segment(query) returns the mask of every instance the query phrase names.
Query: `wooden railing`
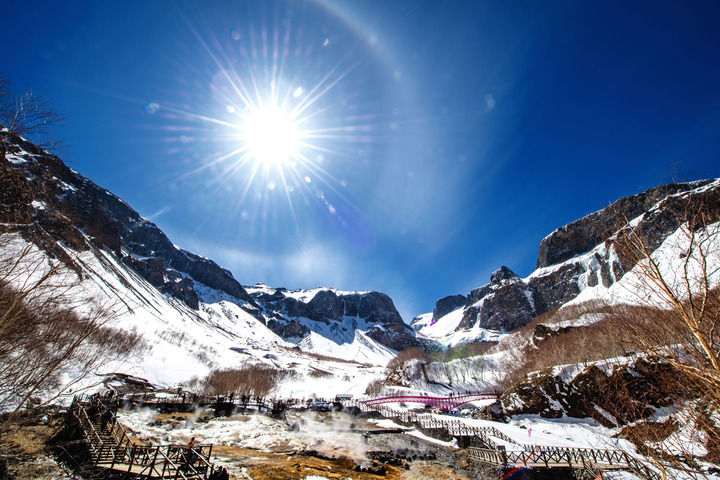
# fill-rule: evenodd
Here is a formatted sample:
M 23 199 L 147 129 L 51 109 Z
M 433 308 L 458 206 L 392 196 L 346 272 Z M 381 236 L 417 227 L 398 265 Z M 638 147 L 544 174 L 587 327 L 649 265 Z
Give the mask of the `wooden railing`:
M 510 451 L 469 447 L 468 452 L 470 457 L 485 463 L 510 466 L 543 466 L 547 468 L 558 466 L 576 467 L 581 466 L 590 466 L 597 470 L 603 470 L 615 468 L 634 471 L 642 473 L 644 477 L 659 480 L 661 477 L 659 473 L 650 468 L 644 463 L 624 452 L 616 450 L 581 448 L 559 447 L 545 447 L 536 445 L 521 451 Z
M 342 403 L 348 407 L 355 407 L 364 412 L 375 411 L 388 418 L 397 418 L 404 423 L 416 424 L 425 429 L 444 429 L 453 437 L 474 436 L 487 448 L 468 447 L 467 451 L 470 457 L 478 461 L 499 466 L 529 466 L 550 468 L 555 467 L 591 466 L 600 470 L 617 468 L 640 472 L 647 478 L 660 480 L 658 473 L 625 452 L 616 450 L 546 446 L 520 443 L 492 426 L 483 426 L 471 425 L 453 418 L 443 418 L 433 415 L 392 408 L 382 404 L 372 406 L 360 400 L 350 400 Z M 504 445 L 499 445 L 495 438 L 516 446 L 517 450 L 507 450 Z
M 495 392 L 490 393 L 480 393 L 450 396 L 445 397 L 422 395 L 405 395 L 371 398 L 364 401 L 369 405 L 379 405 L 389 403 L 420 403 L 429 406 L 437 407 L 445 411 L 451 410 L 461 405 L 476 401 L 500 398 L 499 394 Z
M 84 433 L 89 450 L 92 464 L 97 467 L 107 468 L 149 478 L 193 480 L 207 480 L 214 470 L 214 466 L 210 461 L 213 445 L 200 445 L 196 446 L 174 445 L 150 446 L 134 444 L 123 426 L 117 422 L 107 424 L 107 433 L 96 428 L 97 421 L 92 420 L 87 410 L 92 410 L 96 413 L 103 412 L 103 408 L 108 408 L 96 397 L 87 402 L 75 399 L 71 407 L 71 411 Z

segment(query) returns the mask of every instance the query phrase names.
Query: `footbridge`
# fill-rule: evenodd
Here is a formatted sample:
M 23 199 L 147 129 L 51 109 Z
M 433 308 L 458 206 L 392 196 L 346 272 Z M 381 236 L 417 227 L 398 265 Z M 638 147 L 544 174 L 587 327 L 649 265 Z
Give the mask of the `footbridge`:
M 76 398 L 70 408 L 70 417 L 75 425 L 79 426 L 88 449 L 90 465 L 96 468 L 121 474 L 127 478 L 150 479 L 208 480 L 215 469 L 210 460 L 213 445 L 188 446 L 184 445 L 166 445 L 150 446 L 139 444 L 133 441 L 121 424 L 115 421 L 111 407 L 96 397 L 86 401 Z
M 393 418 L 407 424 L 413 424 L 427 431 L 442 430 L 454 437 L 473 437 L 481 447 L 469 447 L 465 450 L 469 458 L 478 462 L 507 470 L 529 468 L 587 468 L 592 471 L 627 470 L 641 473 L 646 479 L 661 480 L 659 473 L 649 467 L 640 460 L 623 451 L 610 449 L 578 448 L 524 443 L 512 438 L 498 429 L 490 425 L 480 426 L 466 423 L 457 418 L 418 412 L 390 407 L 387 403 L 404 401 L 396 400 L 373 404 L 367 401 L 351 400 L 343 403 L 349 407 L 355 407 L 364 412 L 375 411 L 387 418 Z M 403 397 L 384 397 L 388 398 L 405 398 Z
M 449 411 L 468 403 L 485 400 L 496 400 L 500 396 L 496 393 L 476 393 L 472 394 L 447 396 L 426 396 L 418 395 L 414 396 L 410 395 L 404 396 L 391 396 L 375 398 L 363 401 L 370 406 L 374 406 L 393 403 L 420 403 L 429 406 L 438 408 L 442 411 Z

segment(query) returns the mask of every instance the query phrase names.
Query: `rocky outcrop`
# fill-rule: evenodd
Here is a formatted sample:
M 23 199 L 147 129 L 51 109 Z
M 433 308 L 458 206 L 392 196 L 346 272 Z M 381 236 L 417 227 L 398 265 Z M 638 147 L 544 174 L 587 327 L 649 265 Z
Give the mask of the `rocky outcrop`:
M 546 371 L 530 375 L 504 393 L 496 405 L 489 410 L 497 417 L 504 419 L 516 415 L 536 414 L 546 418 L 559 418 L 565 416 L 577 418 L 593 418 L 607 427 L 627 424 L 652 415 L 658 408 L 673 405 L 677 400 L 689 398 L 688 393 L 676 387 L 679 383 L 670 381 L 680 373 L 667 363 L 640 359 L 632 364 L 613 366 L 610 371 L 591 365 L 567 380 L 566 376 Z
M 253 302 L 239 282 L 235 280 L 230 272 L 220 267 L 213 261 L 176 247 L 156 225 L 143 218 L 122 200 L 66 166 L 59 158 L 18 137 L 10 136 L 6 141 L 7 159 L 0 159 L 0 220 L 5 231 L 16 230 L 55 257 L 60 258 L 71 267 L 73 262 L 57 246 L 58 240 L 77 250 L 100 248 L 112 252 L 162 291 L 179 299 L 192 308 L 198 309 L 198 299 L 193 287 L 193 280 L 247 302 Z M 180 273 L 185 274 L 191 278 L 184 278 Z
M 463 295 L 454 295 L 442 298 L 437 301 L 433 313 L 432 318 L 432 322 L 436 322 L 440 318 L 449 313 L 457 308 L 465 305 L 467 301 L 467 297 Z
M 657 203 L 675 194 L 692 190 L 709 184 L 715 180 L 704 180 L 696 182 L 663 185 L 639 194 L 621 198 L 609 206 L 558 229 L 546 237 L 540 244 L 537 268 L 541 268 L 560 263 L 571 258 L 576 255 L 586 252 L 603 242 L 629 221 L 652 209 Z M 661 227 L 661 231 L 666 230 Z
M 288 321 L 280 317 L 280 319 L 273 318 L 267 321 L 267 326 L 277 334 L 286 339 L 299 339 L 304 337 L 310 333 L 309 329 L 294 319 Z
M 601 285 L 607 288 L 622 278 L 626 272 L 633 268 L 633 262 L 619 243 L 623 231 L 630 228 L 628 222 L 633 221 L 633 230 L 650 252 L 655 249 L 685 221 L 686 211 L 701 212 L 702 216 L 692 221 L 711 223 L 720 221 L 720 182 L 716 180 L 703 180 L 695 182 L 661 186 L 637 195 L 623 198 L 604 209 L 558 229 L 542 241 L 539 250 L 538 269 L 525 279 L 519 277 L 508 268 L 503 266 L 491 274 L 490 283 L 472 290 L 467 297 L 462 320 L 456 329 L 469 331 L 476 326 L 486 329 L 509 331 L 525 325 L 539 315 L 558 308 L 577 297 L 583 288 Z M 433 315 L 433 322 L 439 321 L 437 305 Z M 456 300 L 459 296 L 445 298 Z M 468 337 L 465 341 L 475 341 Z
M 360 293 L 352 292 L 341 292 L 330 289 L 320 289 L 303 295 L 304 292 L 291 292 L 281 288 L 271 292 L 263 291 L 252 294 L 252 298 L 263 310 L 265 316 L 274 318 L 266 324 L 276 333 L 284 338 L 296 338 L 304 336 L 312 329 L 298 323 L 297 319 L 306 319 L 335 327 L 355 330 L 360 320 L 367 326 L 367 336 L 386 346 L 398 350 L 418 346 L 413 330 L 405 324 L 390 298 L 385 294 L 373 291 Z
M 457 329 L 468 329 L 477 323 L 483 328 L 495 330 L 511 330 L 530 322 L 536 313 L 532 294 L 523 280 L 508 268 L 503 266 L 492 274 L 490 284 L 472 291 L 468 299 L 476 301 L 464 310 L 463 317 Z

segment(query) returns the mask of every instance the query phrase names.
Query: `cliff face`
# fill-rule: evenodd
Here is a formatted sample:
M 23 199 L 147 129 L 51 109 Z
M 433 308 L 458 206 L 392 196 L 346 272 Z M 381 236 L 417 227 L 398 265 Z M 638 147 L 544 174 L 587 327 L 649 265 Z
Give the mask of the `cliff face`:
M 667 203 L 677 199 L 679 194 L 690 191 L 695 197 L 706 195 L 696 191 L 714 182 L 714 180 L 703 180 L 698 182 L 665 185 L 651 189 L 643 193 L 622 198 L 607 207 L 560 228 L 556 230 L 545 238 L 540 244 L 537 268 L 542 268 L 561 263 L 577 255 L 587 252 L 610 237 L 629 221 L 647 213 L 652 213 L 653 207 L 661 202 Z M 678 226 L 669 224 L 658 226 L 649 239 L 659 243 L 663 237 L 663 233 L 670 229 L 674 230 Z M 654 217 L 653 221 L 659 220 Z
M 490 283 L 472 290 L 466 297 L 460 296 L 446 297 L 437 301 L 432 320 L 433 324 L 444 321 L 441 317 L 462 307 L 462 318 L 453 332 L 458 339 L 457 333 L 468 332 L 463 341 L 477 341 L 479 330 L 510 331 L 525 325 L 541 314 L 560 307 L 578 296 L 583 289 L 600 285 L 607 288 L 622 278 L 633 266 L 632 260 L 624 256 L 621 249 L 614 248 L 619 232 L 632 226 L 651 252 L 677 229 L 686 209 L 703 212 L 706 222 L 711 223 L 720 221 L 720 180 L 704 180 L 689 183 L 665 185 L 634 196 L 625 197 L 603 209 L 558 229 L 546 237 L 539 245 L 538 269 L 526 278 L 520 278 L 507 267 L 502 267 L 491 275 Z M 419 329 L 420 333 L 432 336 L 432 328 L 423 323 Z
M 274 289 L 264 286 L 249 288 L 251 296 L 261 308 L 264 316 L 269 319 L 266 325 L 283 338 L 301 338 L 317 328 L 313 324 L 321 324 L 323 329 L 329 332 L 327 336 L 338 341 L 351 341 L 356 328 L 364 330 L 369 337 L 382 344 L 396 350 L 401 350 L 418 345 L 413 331 L 403 321 L 390 297 L 380 292 L 343 292 L 329 288 L 289 291 L 285 289 Z
M 0 158 L 0 232 L 18 231 L 26 239 L 73 268 L 73 259 L 58 245 L 65 245 L 76 251 L 99 249 L 109 252 L 164 294 L 177 299 L 197 312 L 202 306 L 197 283 L 228 294 L 234 302 L 285 339 L 300 339 L 314 331 L 321 331 L 331 340 L 353 342 L 356 327 L 362 330 L 368 337 L 388 347 L 399 350 L 417 345 L 414 331 L 405 325 L 390 297 L 378 292 L 340 292 L 329 288 L 316 290 L 312 297 L 305 298 L 299 293 L 278 289 L 269 294 L 267 289 L 253 290 L 253 296 L 230 273 L 211 260 L 179 248 L 153 223 L 143 218 L 124 201 L 68 167 L 57 157 L 16 136 L 10 136 L 4 141 L 7 152 L 4 158 Z M 326 327 L 333 325 L 337 327 L 334 332 Z
M 12 137 L 8 143 L 6 159 L 1 161 L 0 196 L 0 219 L 4 231 L 19 230 L 25 238 L 51 250 L 51 255 L 63 257 L 62 253 L 53 247 L 53 240 L 59 240 L 79 251 L 94 247 L 110 250 L 157 288 L 180 299 L 197 310 L 197 297 L 192 290 L 193 280 L 224 292 L 242 301 L 251 302 L 251 298 L 230 272 L 220 267 L 216 263 L 175 246 L 156 225 L 143 218 L 122 200 L 66 166 L 60 159 L 17 137 Z

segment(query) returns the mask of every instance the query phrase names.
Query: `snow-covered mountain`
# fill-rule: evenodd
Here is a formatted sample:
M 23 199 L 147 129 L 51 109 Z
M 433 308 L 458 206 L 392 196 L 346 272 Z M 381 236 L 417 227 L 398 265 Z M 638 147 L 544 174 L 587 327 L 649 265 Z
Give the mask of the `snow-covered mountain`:
M 615 248 L 619 232 L 631 226 L 651 252 L 666 243 L 678 230 L 680 220 L 688 199 L 705 213 L 705 222 L 710 223 L 720 221 L 720 178 L 687 183 L 664 185 L 637 195 L 625 197 L 605 208 L 555 230 L 541 242 L 536 270 L 523 279 L 504 266 L 492 273 L 489 284 L 473 289 L 468 295 L 455 295 L 439 299 L 433 312 L 417 316 L 411 324 L 420 336 L 448 345 L 466 342 L 496 342 L 506 333 L 525 325 L 538 316 L 573 302 L 597 299 L 618 303 L 633 303 L 631 282 L 625 279 L 626 273 L 631 271 L 634 265 L 632 260 Z M 667 257 L 672 257 L 672 248 L 668 247 Z M 672 260 L 664 259 L 663 264 L 672 265 Z
M 168 385 L 206 374 L 212 368 L 236 366 L 248 359 L 265 362 L 297 374 L 296 380 L 285 382 L 288 395 L 314 391 L 303 376 L 320 368 L 334 378 L 333 392 L 361 390 L 379 371 L 366 365 L 385 365 L 400 349 L 416 345 L 414 332 L 405 324 L 388 296 L 377 292 L 343 292 L 328 288 L 294 291 L 258 285 L 246 289 L 230 273 L 212 261 L 175 246 L 157 226 L 142 217 L 119 198 L 66 166 L 59 158 L 12 134 L 6 139 L 7 157 L 0 160 L 0 228 L 3 258 L 11 257 L 30 245 L 34 258 L 43 257 L 46 264 L 63 263 L 75 297 L 111 305 L 117 314 L 112 326 L 141 332 L 150 349 L 125 364 L 105 367 L 144 377 L 154 383 Z M 339 358 L 353 363 L 319 359 L 308 354 Z M 313 386 L 323 382 L 323 375 L 313 374 Z
M 107 371 L 118 370 L 167 385 L 203 375 L 213 368 L 232 367 L 250 359 L 274 365 L 296 375 L 283 386 L 292 394 L 316 391 L 318 383 L 331 382 L 335 392 L 361 392 L 369 381 L 382 375 L 381 369 L 367 365 L 383 366 L 400 350 L 428 342 L 449 345 L 472 341 L 493 342 L 544 313 L 570 303 L 598 298 L 621 299 L 624 277 L 634 266 L 613 247 L 618 231 L 631 223 L 651 249 L 659 247 L 678 231 L 678 219 L 667 213 L 688 195 L 706 207 L 709 222 L 717 222 L 720 215 L 720 179 L 657 187 L 641 194 L 620 199 L 611 206 L 556 230 L 541 242 L 537 269 L 523 279 L 504 266 L 494 272 L 489 283 L 466 294 L 439 299 L 433 312 L 417 316 L 409 329 L 388 296 L 378 292 L 345 292 L 326 287 L 295 291 L 258 284 L 246 287 L 214 262 L 174 245 L 158 227 L 142 217 L 119 198 L 66 166 L 59 158 L 18 137 L 8 136 L 6 159 L 0 159 L 0 234 L 3 258 L 11 257 L 28 245 L 48 263 L 62 263 L 75 279 L 74 296 L 112 305 L 117 313 L 113 326 L 141 332 L 150 349 L 121 366 L 107 365 Z

